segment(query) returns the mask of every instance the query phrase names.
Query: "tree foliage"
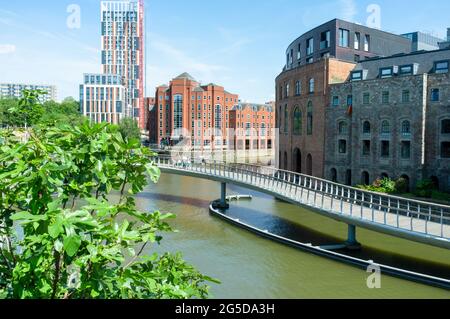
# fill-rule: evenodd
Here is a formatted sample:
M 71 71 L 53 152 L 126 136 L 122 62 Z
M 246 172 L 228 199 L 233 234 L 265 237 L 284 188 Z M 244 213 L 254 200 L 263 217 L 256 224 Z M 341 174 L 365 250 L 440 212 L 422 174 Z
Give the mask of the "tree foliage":
M 145 212 L 137 209 L 134 195 L 142 191 L 148 184 L 148 179 L 156 183 L 160 174 L 156 164 L 149 159 L 153 154 L 136 140 L 124 140 L 117 126 L 102 124 L 91 125 L 87 121 L 78 126 L 51 127 L 31 130 L 29 140 L 24 142 L 18 139 L 13 131 L 1 130 L 0 136 L 0 298 L 63 298 L 207 298 L 209 288 L 206 283 L 214 280 L 201 274 L 185 262 L 179 254 L 143 255 L 154 245 L 160 243 L 162 232 L 172 231 L 166 220 L 175 216 L 158 212 Z
M 10 98 L 0 99 L 0 126 L 7 127 L 20 127 L 37 125 L 54 126 L 67 124 L 74 125 L 80 125 L 83 121 L 83 117 L 79 111 L 79 102 L 70 97 L 59 103 L 55 101 L 48 101 L 41 104 L 38 98 L 42 91 L 32 91 L 24 90 L 22 99 L 14 99 Z
M 141 135 L 140 134 L 140 130 L 138 126 L 136 121 L 132 118 L 127 117 L 122 119 L 121 120 L 119 124 L 119 129 L 121 133 L 123 138 L 128 140 L 132 139 L 136 139 L 140 140 Z

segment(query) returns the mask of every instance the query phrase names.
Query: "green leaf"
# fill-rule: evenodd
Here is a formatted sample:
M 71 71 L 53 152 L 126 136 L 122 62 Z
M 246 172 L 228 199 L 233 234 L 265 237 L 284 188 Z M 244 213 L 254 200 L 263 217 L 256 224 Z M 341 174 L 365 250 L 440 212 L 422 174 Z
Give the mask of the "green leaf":
M 77 235 L 70 235 L 72 236 L 67 236 L 64 240 L 63 244 L 65 252 L 66 252 L 69 257 L 73 257 L 77 252 L 81 245 L 81 237 Z
M 48 227 L 48 232 L 52 238 L 56 239 L 64 230 L 63 225 L 63 221 L 60 219 L 62 218 L 57 217 L 54 223 Z

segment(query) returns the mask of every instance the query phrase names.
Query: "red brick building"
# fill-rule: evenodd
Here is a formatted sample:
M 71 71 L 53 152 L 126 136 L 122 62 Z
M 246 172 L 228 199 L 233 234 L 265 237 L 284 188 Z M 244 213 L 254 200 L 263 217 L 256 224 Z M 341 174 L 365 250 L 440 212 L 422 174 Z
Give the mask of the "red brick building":
M 236 150 L 239 150 L 273 149 L 274 145 L 275 113 L 275 102 L 264 104 L 238 103 L 238 105 L 234 106 L 229 115 L 229 126 L 234 132 L 230 139 L 234 143 L 229 147 Z
M 239 99 L 238 95 L 227 92 L 224 87 L 211 83 L 206 85 L 202 85 L 187 73 L 184 73 L 170 81 L 169 85 L 162 85 L 156 88 L 155 99 L 155 106 L 150 113 L 150 118 L 156 118 L 156 128 L 149 124 L 150 140 L 153 143 L 173 145 L 181 141 L 188 139 L 192 146 L 199 149 L 211 149 L 215 147 L 220 148 L 226 144 L 226 131 L 228 127 L 229 115 L 229 111 L 238 103 Z M 151 121 L 148 123 L 155 123 Z

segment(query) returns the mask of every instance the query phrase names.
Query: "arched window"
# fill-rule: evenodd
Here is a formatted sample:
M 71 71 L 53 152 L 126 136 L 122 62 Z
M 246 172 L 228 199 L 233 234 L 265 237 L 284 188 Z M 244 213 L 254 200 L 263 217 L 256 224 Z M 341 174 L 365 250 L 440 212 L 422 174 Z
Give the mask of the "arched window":
M 302 166 L 301 151 L 297 148 L 296 147 L 293 153 L 293 169 L 296 171 L 294 172 L 301 173 L 302 171 Z
M 382 122 L 381 129 L 381 134 L 384 135 L 389 135 L 391 132 L 390 125 L 389 121 L 385 120 Z
M 307 107 L 307 133 L 308 135 L 312 135 L 313 133 L 313 105 L 311 101 L 309 101 Z
M 363 134 L 370 134 L 371 132 L 371 125 L 369 121 L 365 121 L 363 124 Z
M 339 122 L 338 126 L 338 130 L 340 135 L 344 135 L 348 134 L 348 123 L 344 121 L 340 121 L 342 122 Z
M 407 120 L 406 120 L 402 122 L 401 131 L 401 132 L 403 136 L 407 136 L 411 135 L 411 125 L 409 121 Z
M 389 175 L 386 173 L 382 173 L 381 175 L 381 179 L 389 179 Z
M 296 107 L 294 111 L 293 126 L 293 133 L 297 135 L 301 135 L 302 131 L 302 113 L 299 107 Z
M 310 154 L 308 154 L 307 159 L 307 175 L 308 175 L 312 176 L 313 172 L 313 162 L 312 155 Z
M 337 170 L 334 168 L 332 168 L 330 172 L 330 178 L 332 182 L 336 183 L 337 181 Z
M 288 170 L 288 157 L 287 152 L 284 152 L 284 170 Z
M 364 185 L 369 185 L 370 183 L 370 176 L 368 172 L 366 171 L 365 170 L 362 174 L 361 179 L 361 183 Z
M 284 122 L 285 126 L 284 127 L 284 132 L 287 133 L 288 133 L 288 122 L 289 124 L 288 117 L 288 107 L 289 106 L 285 105 L 284 112 Z
M 174 129 L 177 130 L 181 130 L 183 127 L 183 96 L 178 94 L 174 96 Z

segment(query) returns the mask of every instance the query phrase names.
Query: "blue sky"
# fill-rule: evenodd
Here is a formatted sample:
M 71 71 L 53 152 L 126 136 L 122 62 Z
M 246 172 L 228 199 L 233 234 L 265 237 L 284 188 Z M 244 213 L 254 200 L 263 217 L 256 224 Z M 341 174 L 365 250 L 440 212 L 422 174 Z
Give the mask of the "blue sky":
M 371 4 L 377 4 L 381 9 L 381 29 L 397 33 L 404 33 L 412 31 L 425 31 L 444 37 L 449 23 L 450 2 L 442 0 L 368 0 L 331 0 L 327 1 L 283 0 L 146 0 L 147 16 L 147 95 L 153 96 L 155 86 L 166 82 L 185 71 L 204 83 L 214 82 L 224 86 L 229 91 L 239 94 L 244 101 L 265 102 L 274 98 L 274 79 L 281 71 L 285 58 L 286 47 L 297 37 L 309 29 L 334 18 L 340 18 L 365 24 L 369 15 L 366 8 Z M 26 82 L 56 84 L 59 90 L 58 97 L 73 96 L 78 99 L 78 87 L 84 72 L 100 72 L 100 43 L 99 8 L 100 0 L 27 0 L 11 1 L 3 0 L 0 9 L 0 82 Z M 66 10 L 70 4 L 77 4 L 81 10 L 81 27 L 73 29 L 68 28 L 66 21 L 70 14 Z

